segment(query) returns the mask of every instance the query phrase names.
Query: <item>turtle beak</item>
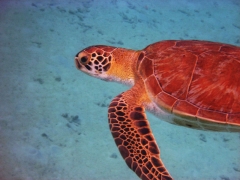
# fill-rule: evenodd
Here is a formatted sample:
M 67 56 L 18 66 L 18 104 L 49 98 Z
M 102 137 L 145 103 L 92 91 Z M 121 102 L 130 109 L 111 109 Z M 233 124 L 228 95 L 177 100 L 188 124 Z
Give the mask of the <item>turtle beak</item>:
M 78 56 L 80 52 L 79 52 L 74 56 L 77 57 L 78 57 Z
M 78 53 L 75 58 L 75 64 L 78 70 L 79 68 L 79 71 L 82 67 L 83 66 L 79 63 L 78 58 L 78 54 L 80 53 Z

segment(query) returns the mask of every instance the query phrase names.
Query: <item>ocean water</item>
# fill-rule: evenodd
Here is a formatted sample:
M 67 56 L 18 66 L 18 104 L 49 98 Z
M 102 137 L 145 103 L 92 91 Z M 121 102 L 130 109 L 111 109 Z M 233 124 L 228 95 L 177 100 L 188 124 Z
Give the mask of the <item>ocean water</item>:
M 135 0 L 71 0 L 67 1 L 55 0 L 0 0 L 0 7 L 0 169 L 0 180 L 135 180 L 140 179 L 127 166 L 119 153 L 108 127 L 107 112 L 108 105 L 112 98 L 130 88 L 120 84 L 106 82 L 87 76 L 76 69 L 74 62 L 74 56 L 80 50 L 90 45 L 101 44 L 136 49 L 141 49 L 153 42 L 170 39 L 192 39 L 216 41 L 240 46 L 240 0 Z M 148 113 L 148 118 L 155 137 L 161 150 L 161 157 L 165 165 L 175 180 L 240 180 L 240 134 L 202 131 L 172 125 L 163 121 Z

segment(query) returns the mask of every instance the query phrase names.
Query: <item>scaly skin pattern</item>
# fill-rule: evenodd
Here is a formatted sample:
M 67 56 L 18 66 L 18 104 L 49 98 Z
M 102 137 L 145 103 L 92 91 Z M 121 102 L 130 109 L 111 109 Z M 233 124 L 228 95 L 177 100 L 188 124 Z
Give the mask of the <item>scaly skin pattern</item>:
M 147 118 L 145 114 L 145 109 L 143 105 L 136 103 L 131 99 L 134 99 L 128 96 L 131 94 L 135 94 L 130 91 L 137 89 L 137 87 L 133 87 L 133 89 L 121 94 L 114 98 L 109 107 L 108 114 L 110 130 L 111 130 L 113 137 L 120 152 L 127 164 L 141 179 L 146 180 L 150 179 L 155 180 L 161 179 L 162 180 L 168 180 L 172 179 L 170 175 L 164 166 L 160 158 L 160 152 L 150 128 Z
M 80 70 L 92 76 L 108 81 L 116 81 L 133 86 L 127 91 L 122 93 L 114 98 L 110 104 L 108 112 L 109 126 L 116 144 L 127 165 L 143 180 L 164 180 L 173 179 L 168 172 L 160 158 L 160 152 L 153 135 L 145 113 L 145 109 L 149 110 L 169 122 L 175 124 L 198 129 L 218 131 L 240 132 L 240 47 L 224 44 L 205 41 L 177 41 L 172 40 L 154 43 L 139 51 L 100 45 L 89 47 L 81 51 L 76 55 L 75 60 L 76 67 Z

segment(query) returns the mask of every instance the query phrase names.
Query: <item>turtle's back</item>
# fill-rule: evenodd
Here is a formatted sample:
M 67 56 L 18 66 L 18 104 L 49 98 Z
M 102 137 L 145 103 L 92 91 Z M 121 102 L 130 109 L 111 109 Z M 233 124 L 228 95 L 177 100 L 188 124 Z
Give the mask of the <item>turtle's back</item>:
M 154 101 L 162 108 L 176 115 L 173 119 L 174 123 L 190 127 L 217 130 L 226 130 L 235 131 L 235 126 L 238 126 L 236 132 L 240 130 L 240 47 L 225 44 L 203 41 L 163 41 L 148 46 L 143 50 L 143 54 L 139 56 L 139 67 L 140 73 L 145 80 L 147 89 L 152 96 Z

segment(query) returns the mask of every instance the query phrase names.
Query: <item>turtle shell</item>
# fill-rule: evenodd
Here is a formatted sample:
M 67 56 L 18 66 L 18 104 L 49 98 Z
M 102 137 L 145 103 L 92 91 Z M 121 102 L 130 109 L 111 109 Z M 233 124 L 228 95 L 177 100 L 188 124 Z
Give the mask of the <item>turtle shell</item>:
M 172 123 L 204 130 L 229 131 L 240 131 L 240 47 L 224 44 L 205 41 L 162 41 L 148 46 L 141 52 L 138 58 L 138 71 L 144 80 L 147 91 L 154 102 L 162 109 L 173 115 L 169 121 Z

